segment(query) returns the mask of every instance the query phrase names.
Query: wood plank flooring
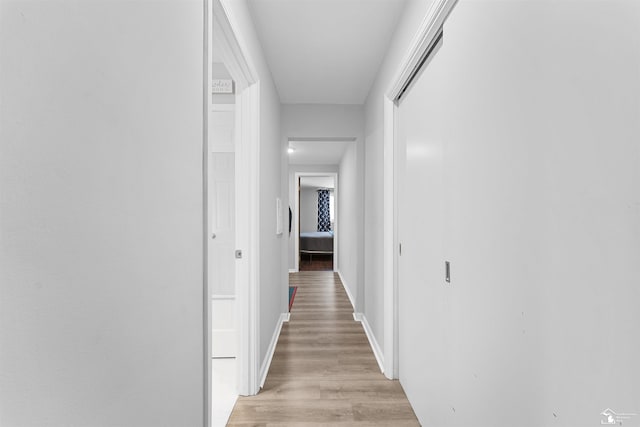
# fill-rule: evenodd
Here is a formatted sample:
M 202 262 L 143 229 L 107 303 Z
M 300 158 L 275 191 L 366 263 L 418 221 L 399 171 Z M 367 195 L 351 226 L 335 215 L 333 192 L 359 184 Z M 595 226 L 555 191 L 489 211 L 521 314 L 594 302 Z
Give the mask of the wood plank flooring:
M 420 426 L 398 381 L 388 380 L 381 374 L 361 324 L 353 320 L 353 309 L 337 274 L 330 272 L 313 272 L 290 273 L 290 285 L 298 287 L 291 313 L 290 322 L 284 324 L 264 387 L 257 396 L 239 398 L 230 417 L 228 426 L 282 427 L 297 426 Z

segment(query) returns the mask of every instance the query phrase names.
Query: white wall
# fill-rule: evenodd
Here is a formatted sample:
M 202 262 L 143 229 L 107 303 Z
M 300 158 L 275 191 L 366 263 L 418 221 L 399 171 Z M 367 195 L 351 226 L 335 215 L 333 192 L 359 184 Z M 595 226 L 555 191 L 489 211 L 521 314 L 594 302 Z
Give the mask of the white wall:
M 347 163 L 341 161 L 338 182 L 338 241 L 340 246 L 338 252 L 338 268 L 356 301 L 356 311 L 361 311 L 364 306 L 364 157 L 364 110 L 362 106 L 354 105 L 319 105 L 298 104 L 294 105 L 283 105 L 282 114 L 282 141 L 286 144 L 289 138 L 311 138 L 344 137 L 355 138 L 351 160 Z M 294 242 L 290 238 L 289 263 L 291 269 L 295 254 L 291 247 Z M 351 193 L 352 199 L 346 200 L 342 193 L 343 186 L 347 188 L 347 193 Z M 347 267 L 342 261 L 353 263 Z M 342 175 L 346 171 L 346 178 Z M 343 248 L 343 244 L 350 245 Z M 351 169 L 347 170 L 347 164 Z
M 286 145 L 280 141 L 280 106 L 279 99 L 272 82 L 266 79 L 261 81 L 261 119 L 260 172 L 260 317 L 260 337 L 261 343 L 260 354 L 261 362 L 267 355 L 267 351 L 281 314 L 288 312 L 288 276 L 285 262 L 287 241 L 286 234 L 276 235 L 276 198 L 282 198 L 282 220 L 288 219 L 288 212 L 284 208 L 286 204 L 286 190 L 284 190 L 282 169 L 286 169 Z
M 365 211 L 364 252 L 365 262 L 364 281 L 366 289 L 364 312 L 375 337 L 380 346 L 384 346 L 383 319 L 383 205 L 383 97 L 400 63 L 431 4 L 433 0 L 408 0 L 388 50 L 378 72 L 377 76 L 367 98 L 365 106 L 365 176 L 364 180 L 365 190 Z
M 317 231 L 318 219 L 317 221 L 318 209 L 318 194 L 316 189 L 312 188 L 302 188 L 300 192 L 300 232 L 313 232 Z
M 640 346 L 636 340 L 640 333 L 640 144 L 640 81 L 637 74 L 640 69 L 640 5 L 633 1 L 610 2 L 460 1 L 444 29 L 444 44 L 414 89 L 422 98 L 416 110 L 428 125 L 416 141 L 422 141 L 422 150 L 408 153 L 410 159 L 442 170 L 444 220 L 441 224 L 440 258 L 432 270 L 428 261 L 422 265 L 425 278 L 440 277 L 420 284 L 400 283 L 400 293 L 421 304 L 410 313 L 402 311 L 401 336 L 416 337 L 405 356 L 413 359 L 412 366 L 400 365 L 401 382 L 421 422 L 444 426 L 547 425 L 582 426 L 600 424 L 605 407 L 620 412 L 640 413 Z M 452 284 L 443 283 L 443 260 L 452 261 Z M 429 199 L 428 185 L 419 197 Z M 636 416 L 623 425 L 640 423 Z M 405 116 L 400 106 L 400 124 Z
M 362 288 L 358 288 L 359 284 L 363 277 L 359 267 L 363 263 L 364 253 L 362 247 L 363 237 L 361 233 L 363 224 L 362 217 L 352 213 L 357 212 L 362 213 L 364 195 L 358 179 L 358 169 L 357 148 L 356 144 L 349 144 L 342 159 L 339 169 L 338 192 L 338 230 L 339 234 L 338 245 L 338 262 L 340 275 L 351 295 L 355 300 L 355 312 L 360 313 L 364 304 L 363 300 L 366 294 Z
M 201 1 L 161 2 L 82 2 L 61 0 L 54 2 L 0 2 L 1 97 L 0 130 L 0 425 L 4 426 L 203 426 L 203 300 L 202 159 L 203 9 Z
M 292 225 L 291 232 L 288 236 L 288 269 L 291 271 L 295 269 L 295 239 L 294 234 L 295 226 L 293 225 L 298 216 L 295 204 L 295 193 L 297 190 L 297 186 L 295 176 L 296 173 L 314 173 L 316 172 L 321 173 L 325 172 L 334 173 L 338 172 L 338 165 L 289 165 L 288 177 L 289 197 L 288 202 L 292 212 Z M 285 209 L 287 216 L 289 212 Z M 285 223 L 288 225 L 288 219 Z

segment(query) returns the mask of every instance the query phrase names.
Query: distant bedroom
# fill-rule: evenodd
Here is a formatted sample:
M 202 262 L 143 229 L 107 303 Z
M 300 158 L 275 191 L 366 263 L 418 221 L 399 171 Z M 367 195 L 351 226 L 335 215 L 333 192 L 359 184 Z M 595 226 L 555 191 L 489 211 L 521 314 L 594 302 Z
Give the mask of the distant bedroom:
M 298 247 L 299 267 L 300 271 L 319 270 L 330 271 L 334 269 L 335 209 L 335 181 L 333 176 L 300 176 L 299 181 L 299 242 Z

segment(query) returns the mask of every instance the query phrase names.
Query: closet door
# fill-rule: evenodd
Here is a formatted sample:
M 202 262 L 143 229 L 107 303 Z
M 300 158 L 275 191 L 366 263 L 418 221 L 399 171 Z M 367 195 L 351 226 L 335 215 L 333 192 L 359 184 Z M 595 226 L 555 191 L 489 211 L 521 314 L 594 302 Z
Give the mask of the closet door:
M 426 410 L 416 405 L 426 394 L 430 395 L 434 387 L 445 393 L 446 384 L 434 385 L 434 381 L 441 381 L 442 375 L 436 375 L 444 366 L 448 338 L 441 321 L 448 316 L 449 298 L 445 282 L 444 227 L 443 152 L 444 148 L 439 123 L 440 117 L 439 104 L 435 101 L 438 90 L 437 83 L 438 52 L 424 68 L 400 100 L 397 112 L 397 142 L 399 146 L 399 198 L 398 227 L 401 252 L 399 259 L 399 379 L 418 415 Z

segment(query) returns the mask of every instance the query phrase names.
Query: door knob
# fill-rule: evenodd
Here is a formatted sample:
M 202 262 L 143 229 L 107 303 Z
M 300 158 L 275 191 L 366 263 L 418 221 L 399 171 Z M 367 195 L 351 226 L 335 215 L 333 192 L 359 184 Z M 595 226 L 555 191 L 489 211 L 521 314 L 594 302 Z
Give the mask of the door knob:
M 215 233 L 213 233 L 211 237 L 213 239 L 215 239 L 217 237 Z

